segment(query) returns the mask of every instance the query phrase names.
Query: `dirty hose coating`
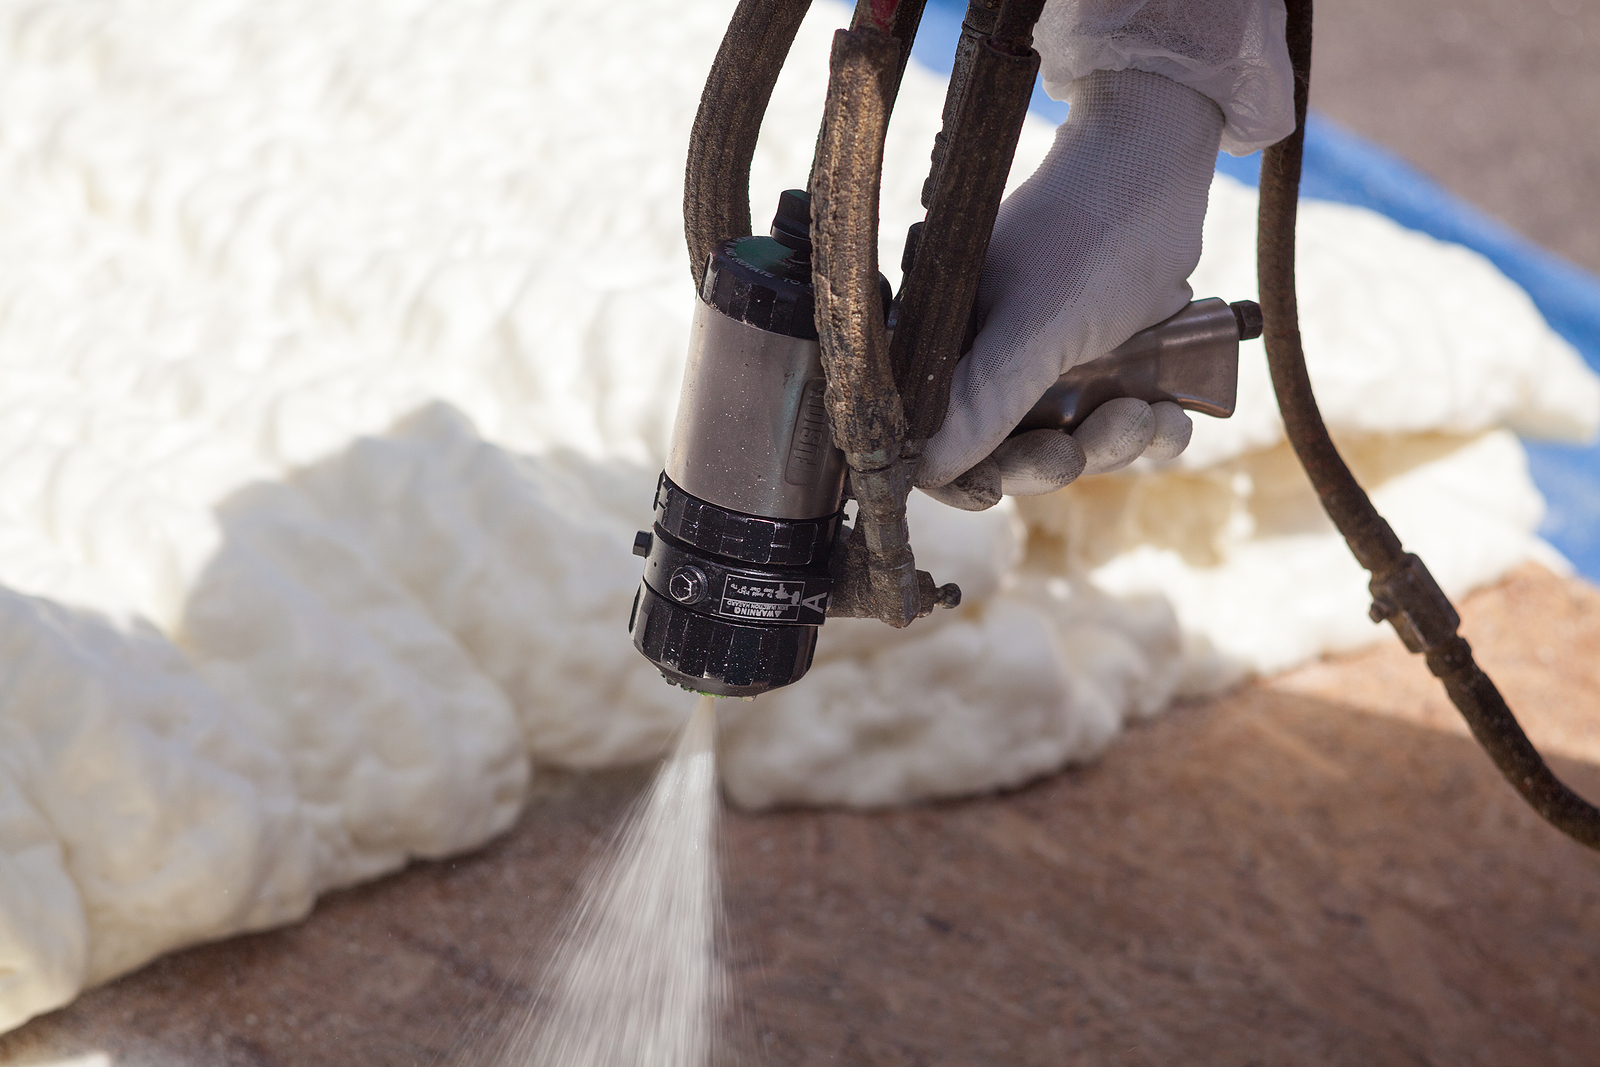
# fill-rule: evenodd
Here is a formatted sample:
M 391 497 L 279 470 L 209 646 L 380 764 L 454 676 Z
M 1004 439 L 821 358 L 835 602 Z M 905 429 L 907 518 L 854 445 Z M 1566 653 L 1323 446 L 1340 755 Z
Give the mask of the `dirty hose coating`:
M 929 211 L 902 293 L 900 317 L 890 355 L 906 406 L 909 435 L 917 448 L 937 431 L 945 418 L 955 366 L 960 358 L 981 271 L 1040 62 L 1029 37 L 1043 0 L 1014 0 L 1003 7 L 995 35 L 975 42 L 962 78 L 960 95 L 937 145 L 927 204 Z M 1021 37 L 1000 38 L 1000 29 L 1020 20 L 1028 26 Z
M 718 242 L 751 234 L 749 175 L 761 123 L 778 76 L 811 0 L 741 0 L 730 22 L 705 85 L 692 129 L 685 173 L 684 218 L 692 278 L 698 290 L 709 255 Z
M 935 587 L 929 574 L 915 570 L 904 509 L 924 441 L 942 422 L 987 247 L 1039 64 L 1030 37 L 1044 0 L 976 0 L 970 7 L 925 195 L 929 212 L 919 250 L 909 261 L 894 340 L 886 344 L 876 292 L 877 204 L 884 132 L 915 24 L 892 0 L 860 0 L 851 30 L 836 35 L 826 113 L 812 176 L 814 268 L 819 333 L 829 384 L 829 410 L 836 442 L 848 455 L 852 490 L 861 506 L 856 529 L 840 556 L 832 615 L 869 615 L 899 627 L 941 605 L 960 602 L 955 586 Z
M 856 5 L 850 29 L 857 29 L 870 26 L 894 38 L 899 44 L 899 54 L 888 96 L 892 106 L 911 53 L 911 44 L 915 37 L 927 0 L 864 0 Z
M 811 179 L 813 259 L 817 330 L 828 384 L 826 398 L 835 444 L 844 451 L 860 509 L 854 536 L 866 550 L 872 614 L 900 628 L 924 614 L 904 512 L 912 468 L 900 455 L 906 422 L 890 366 L 876 260 L 879 190 L 884 142 L 901 48 L 896 39 L 867 25 L 834 34 L 826 112 Z
M 1545 820 L 1580 843 L 1600 850 L 1600 810 L 1571 791 L 1548 768 L 1489 677 L 1476 665 L 1468 643 L 1456 633 L 1459 616 L 1418 557 L 1404 551 L 1397 536 L 1372 505 L 1331 442 L 1318 409 L 1307 374 L 1298 323 L 1294 265 L 1296 215 L 1309 84 L 1312 30 L 1312 0 L 1288 0 L 1287 40 L 1295 74 L 1296 132 L 1265 151 L 1261 170 L 1258 260 L 1261 304 L 1269 368 L 1289 440 L 1328 513 L 1362 566 L 1372 573 L 1373 620 L 1389 620 L 1410 652 L 1421 652 L 1478 740 L 1506 779 Z

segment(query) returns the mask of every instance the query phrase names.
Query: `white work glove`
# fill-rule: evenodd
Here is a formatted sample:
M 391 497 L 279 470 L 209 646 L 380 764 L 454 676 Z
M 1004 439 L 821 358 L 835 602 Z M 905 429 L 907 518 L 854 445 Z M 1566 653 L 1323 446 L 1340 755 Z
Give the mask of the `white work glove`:
M 1084 474 L 1118 470 L 1137 457 L 1172 458 L 1186 446 L 1192 424 L 1177 405 L 1124 399 L 1103 404 L 1071 435 L 1047 429 L 1006 437 L 1063 371 L 1106 354 L 1137 331 L 1177 313 L 1193 296 L 1186 279 L 1198 262 L 1208 193 L 1225 119 L 1213 100 L 1162 75 L 1126 70 L 1093 72 L 1072 83 L 1071 109 L 1041 167 L 1002 204 L 981 277 L 977 306 L 983 323 L 970 352 L 957 367 L 944 426 L 927 442 L 915 483 L 940 501 L 973 511 L 990 506 L 1003 494 L 1028 495 L 1052 491 Z

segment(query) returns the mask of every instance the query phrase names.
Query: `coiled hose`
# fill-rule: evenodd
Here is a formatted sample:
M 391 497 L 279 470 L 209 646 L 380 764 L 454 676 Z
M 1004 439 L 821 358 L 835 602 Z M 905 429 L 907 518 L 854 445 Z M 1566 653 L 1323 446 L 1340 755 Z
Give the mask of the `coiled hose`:
M 1327 512 L 1361 565 L 1372 574 L 1373 621 L 1390 620 L 1409 651 L 1424 653 L 1429 670 L 1438 677 L 1475 737 L 1507 780 L 1543 819 L 1580 843 L 1600 850 L 1600 811 L 1556 778 L 1526 735 L 1493 682 L 1476 664 L 1468 642 L 1456 632 L 1460 617 L 1418 557 L 1407 552 L 1351 474 L 1328 435 L 1310 385 L 1299 329 L 1295 283 L 1295 229 L 1309 85 L 1312 36 L 1312 0 L 1287 0 L 1287 39 L 1294 72 L 1296 127 L 1292 136 L 1264 151 L 1260 184 L 1258 267 L 1265 344 L 1271 377 L 1289 440 Z

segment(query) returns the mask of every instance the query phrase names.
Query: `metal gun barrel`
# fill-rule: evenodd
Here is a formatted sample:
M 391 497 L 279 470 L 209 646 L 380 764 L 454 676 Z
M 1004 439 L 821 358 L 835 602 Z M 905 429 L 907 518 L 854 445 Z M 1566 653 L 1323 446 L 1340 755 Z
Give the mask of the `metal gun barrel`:
M 1149 403 L 1172 401 L 1189 410 L 1224 419 L 1232 414 L 1236 405 L 1239 342 L 1261 335 L 1260 307 L 1251 301 L 1226 302 L 1216 297 L 1194 301 L 1166 320 L 1138 332 L 1105 356 L 1069 369 L 1052 385 L 1015 428 L 1013 434 L 1040 429 L 1075 430 L 1086 416 L 1108 400 L 1131 396 Z

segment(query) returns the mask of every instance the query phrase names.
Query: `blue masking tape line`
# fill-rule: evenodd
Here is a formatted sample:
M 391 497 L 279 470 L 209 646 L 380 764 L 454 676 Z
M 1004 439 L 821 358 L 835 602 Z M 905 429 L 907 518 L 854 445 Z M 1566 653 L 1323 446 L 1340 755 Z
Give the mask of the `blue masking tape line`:
M 1381 213 L 1405 227 L 1468 247 L 1482 254 L 1529 295 L 1554 330 L 1576 348 L 1593 368 L 1600 369 L 1600 279 L 1525 239 L 1459 199 L 1397 157 L 1315 113 L 1308 119 L 1301 189 L 1302 197 L 1356 205 Z M 1592 580 L 1600 581 L 1600 442 L 1585 448 L 1526 441 L 1532 477 L 1549 503 L 1549 512 L 1540 532 Z M 929 69 L 948 76 L 966 5 L 958 0 L 928 0 L 912 57 Z M 1260 153 L 1241 158 L 1220 154 L 1216 170 L 1252 186 L 1259 185 Z M 1065 119 L 1068 105 L 1048 98 L 1036 83 L 1030 110 L 1041 119 L 1057 124 Z
M 1538 532 L 1570 561 L 1581 575 L 1593 582 L 1600 582 L 1600 444 L 1579 447 L 1525 440 L 1530 474 L 1547 502 L 1547 514 Z

